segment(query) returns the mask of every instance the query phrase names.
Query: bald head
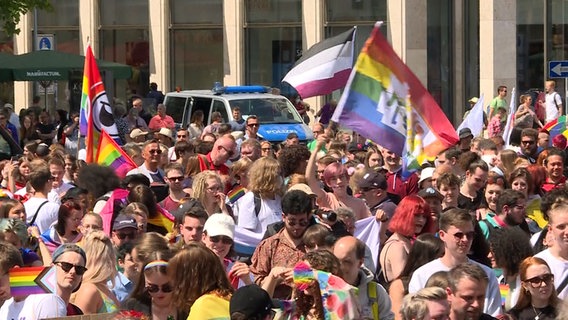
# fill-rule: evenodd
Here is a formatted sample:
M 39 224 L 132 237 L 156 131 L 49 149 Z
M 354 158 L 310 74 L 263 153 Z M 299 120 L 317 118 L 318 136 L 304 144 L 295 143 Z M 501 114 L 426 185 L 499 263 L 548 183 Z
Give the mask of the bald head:
M 357 285 L 358 279 L 359 271 L 364 261 L 365 251 L 365 244 L 353 236 L 348 236 L 338 239 L 336 242 L 333 249 L 333 254 L 337 257 L 340 262 L 340 268 L 345 281 L 352 285 Z
M 229 134 L 219 137 L 215 142 L 213 148 L 211 152 L 211 159 L 215 165 L 220 165 L 226 162 L 231 158 L 232 158 L 235 153 L 236 145 L 234 138 Z

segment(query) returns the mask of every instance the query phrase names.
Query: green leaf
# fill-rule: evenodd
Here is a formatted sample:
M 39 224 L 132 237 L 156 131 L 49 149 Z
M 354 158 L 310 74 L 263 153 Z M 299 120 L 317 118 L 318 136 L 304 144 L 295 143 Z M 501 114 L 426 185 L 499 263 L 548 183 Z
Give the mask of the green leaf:
M 16 28 L 22 15 L 31 11 L 35 8 L 42 10 L 46 10 L 50 11 L 53 10 L 53 6 L 51 5 L 50 0 L 0 0 L 0 21 L 2 29 L 9 35 L 19 34 L 20 29 Z

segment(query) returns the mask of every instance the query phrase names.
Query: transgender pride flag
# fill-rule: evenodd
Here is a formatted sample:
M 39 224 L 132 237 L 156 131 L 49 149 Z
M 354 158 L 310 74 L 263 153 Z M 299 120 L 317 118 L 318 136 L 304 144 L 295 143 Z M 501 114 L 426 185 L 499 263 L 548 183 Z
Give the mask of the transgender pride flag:
M 407 146 L 407 132 L 412 132 L 419 137 L 422 143 L 421 150 L 423 157 L 434 157 L 441 151 L 450 147 L 458 142 L 458 137 L 453 126 L 433 98 L 407 66 L 399 58 L 379 31 L 380 23 L 377 23 L 359 56 L 332 119 L 342 126 L 352 129 L 367 138 L 401 156 L 410 152 L 415 148 Z M 410 110 L 412 128 L 407 129 L 407 120 Z M 408 111 L 407 105 L 411 107 Z

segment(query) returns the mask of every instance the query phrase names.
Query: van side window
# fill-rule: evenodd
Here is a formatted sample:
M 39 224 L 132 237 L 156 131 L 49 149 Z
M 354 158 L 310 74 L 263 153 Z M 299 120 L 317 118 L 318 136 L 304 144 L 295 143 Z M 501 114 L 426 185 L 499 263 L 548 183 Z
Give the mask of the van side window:
M 187 99 L 188 98 L 184 97 L 168 96 L 166 103 L 165 101 L 166 109 L 166 113 L 172 117 L 175 123 L 182 123 L 184 111 L 186 107 L 186 103 Z
M 217 100 L 215 100 L 214 99 L 212 112 L 218 112 L 221 114 L 223 121 L 223 123 L 228 123 L 229 121 L 229 119 L 225 104 L 224 105 L 223 101 Z
M 194 111 L 200 110 L 204 113 L 204 118 L 203 122 L 205 126 L 206 125 L 210 123 L 210 115 L 212 100 L 213 99 L 209 98 L 194 97 L 194 100 L 192 114 L 196 112 Z

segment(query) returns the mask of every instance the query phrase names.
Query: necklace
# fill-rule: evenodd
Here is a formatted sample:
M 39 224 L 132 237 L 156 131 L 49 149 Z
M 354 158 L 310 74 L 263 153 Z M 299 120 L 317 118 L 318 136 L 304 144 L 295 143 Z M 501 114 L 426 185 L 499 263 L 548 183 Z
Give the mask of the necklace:
M 542 311 L 538 313 L 537 312 L 534 306 L 531 305 L 532 308 L 535 314 L 534 320 L 539 320 L 540 318 L 539 316 L 544 312 Z

